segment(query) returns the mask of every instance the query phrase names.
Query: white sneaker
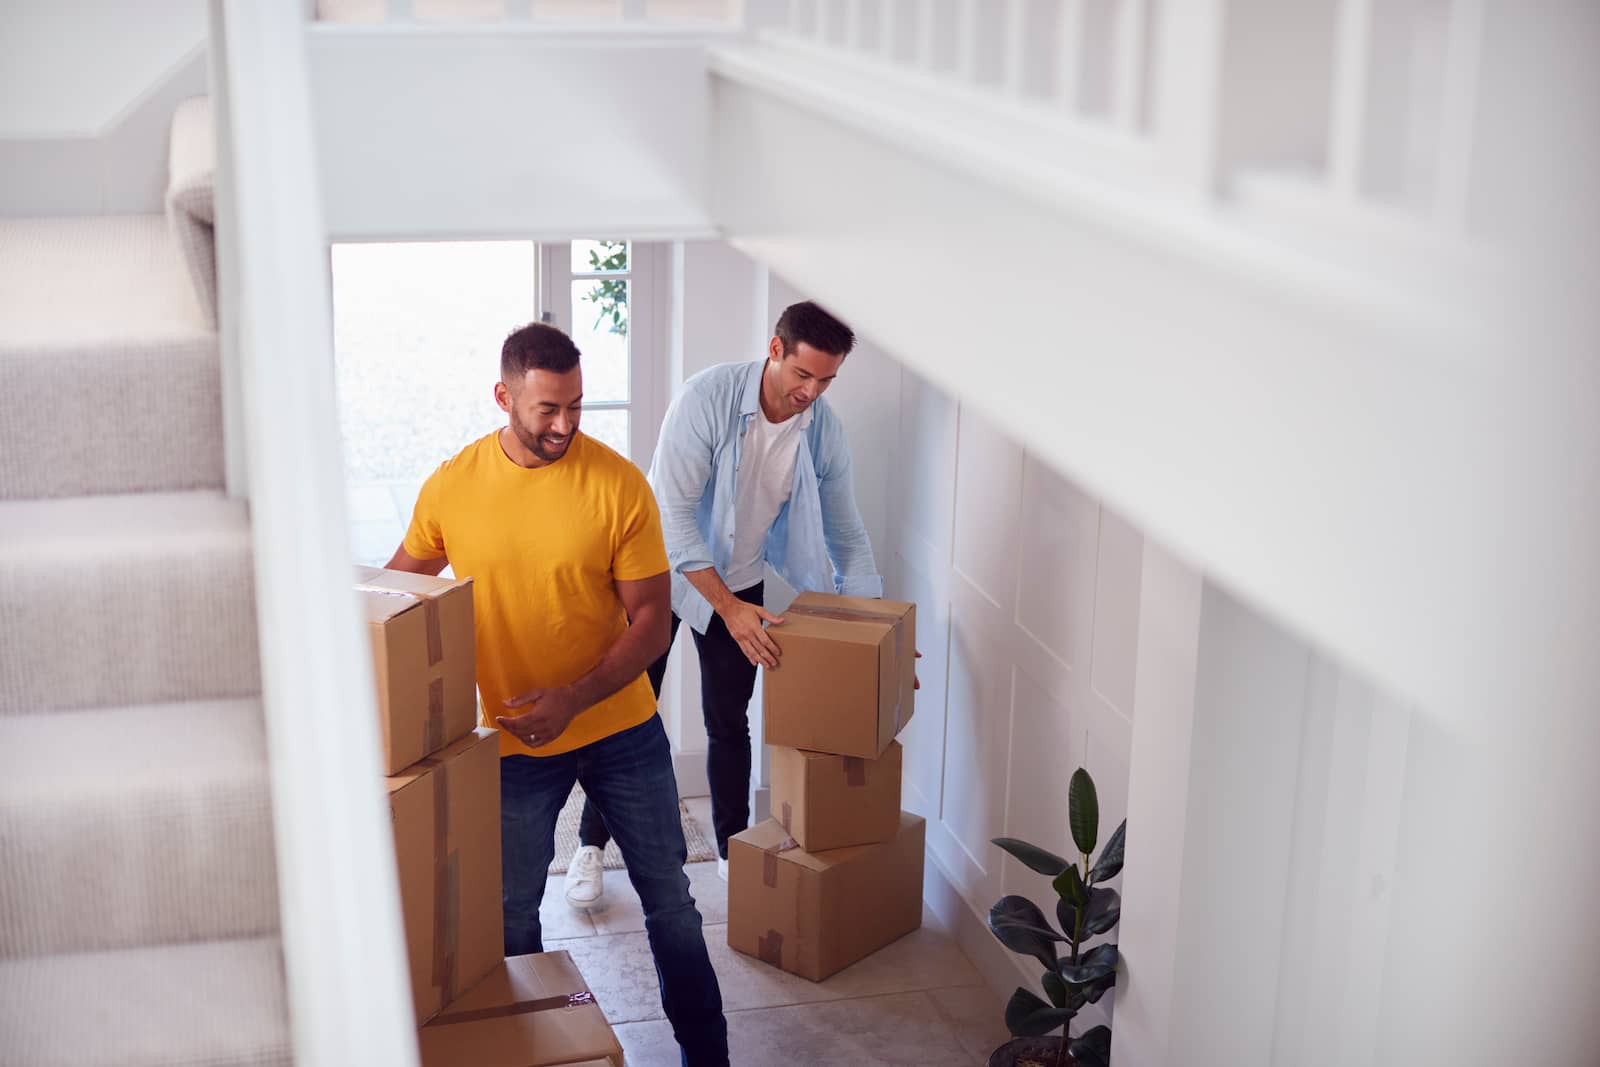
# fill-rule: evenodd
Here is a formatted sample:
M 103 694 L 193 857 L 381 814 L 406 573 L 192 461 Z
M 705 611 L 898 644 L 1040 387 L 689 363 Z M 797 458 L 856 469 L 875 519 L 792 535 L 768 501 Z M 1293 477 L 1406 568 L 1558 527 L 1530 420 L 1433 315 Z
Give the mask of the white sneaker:
M 565 885 L 565 896 L 569 905 L 577 909 L 588 910 L 598 908 L 604 899 L 603 874 L 603 851 L 597 846 L 580 846 L 576 851 L 567 871 Z
M 717 861 L 718 867 L 718 876 L 722 881 L 727 882 L 729 877 L 728 872 L 728 859 L 719 857 Z

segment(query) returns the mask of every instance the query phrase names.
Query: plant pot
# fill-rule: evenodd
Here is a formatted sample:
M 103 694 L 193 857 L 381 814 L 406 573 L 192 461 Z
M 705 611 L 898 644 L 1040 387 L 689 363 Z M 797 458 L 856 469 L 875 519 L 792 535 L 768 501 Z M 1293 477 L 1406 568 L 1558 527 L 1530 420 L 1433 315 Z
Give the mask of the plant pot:
M 1069 1055 L 1061 1056 L 1062 1036 L 1014 1038 L 993 1051 L 987 1061 L 987 1067 L 1059 1067 L 1077 1067 L 1079 1061 Z

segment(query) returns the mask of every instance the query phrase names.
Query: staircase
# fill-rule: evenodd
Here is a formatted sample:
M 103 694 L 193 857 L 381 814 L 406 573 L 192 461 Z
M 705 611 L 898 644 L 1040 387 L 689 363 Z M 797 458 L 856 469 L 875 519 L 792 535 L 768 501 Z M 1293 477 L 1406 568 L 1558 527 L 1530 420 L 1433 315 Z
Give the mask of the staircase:
M 225 497 L 213 255 L 210 243 L 210 121 L 203 100 L 180 107 L 173 129 L 168 215 L 0 220 L 0 1065 L 262 1065 L 290 1063 L 265 730 L 261 704 L 250 520 L 244 502 Z

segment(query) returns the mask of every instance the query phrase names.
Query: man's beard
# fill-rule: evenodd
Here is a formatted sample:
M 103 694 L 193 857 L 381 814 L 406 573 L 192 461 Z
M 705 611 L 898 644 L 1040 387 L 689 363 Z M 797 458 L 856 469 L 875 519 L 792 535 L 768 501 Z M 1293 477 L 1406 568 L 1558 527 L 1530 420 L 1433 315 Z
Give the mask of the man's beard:
M 569 449 L 576 432 L 576 428 L 558 448 L 553 450 L 542 438 L 534 434 L 517 419 L 513 417 L 511 424 L 514 433 L 522 445 L 544 462 L 553 463 L 562 458 Z

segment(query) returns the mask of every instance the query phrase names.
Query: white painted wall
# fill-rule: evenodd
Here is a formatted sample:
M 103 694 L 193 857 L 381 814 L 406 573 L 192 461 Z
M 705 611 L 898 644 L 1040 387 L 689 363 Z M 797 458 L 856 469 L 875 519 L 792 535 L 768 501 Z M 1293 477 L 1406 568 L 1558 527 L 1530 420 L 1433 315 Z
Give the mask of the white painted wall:
M 989 842 L 996 836 L 1017 836 L 1064 855 L 1073 852 L 1066 817 L 1067 778 L 1081 765 L 1094 776 L 1101 801 L 1101 841 L 1125 818 L 1140 638 L 1142 564 L 1146 540 L 1136 528 L 1018 444 L 1011 428 L 987 417 L 907 369 L 902 369 L 892 516 L 887 538 L 891 596 L 917 602 L 922 685 L 914 717 L 901 738 L 906 747 L 904 804 L 929 820 L 928 844 L 933 873 L 947 884 L 929 893 L 940 913 L 1003 996 L 1016 984 L 1037 986 L 1037 965 L 1001 950 L 981 924 L 992 903 L 1006 893 L 1021 893 L 1053 909 L 1049 880 L 1026 869 Z M 1097 1007 L 1082 1017 L 1091 1025 L 1101 1017 Z
M 168 131 L 174 109 L 181 100 L 207 92 L 206 6 L 203 0 L 158 0 L 137 4 L 80 0 L 17 0 L 0 7 L 0 184 L 0 217 L 160 212 L 167 183 Z
M 205 42 L 208 12 L 204 0 L 9 0 L 0 10 L 0 140 L 96 136 L 114 122 L 141 94 L 162 79 Z
M 578 233 L 621 233 L 638 240 L 712 235 L 714 228 L 706 211 L 708 102 L 703 34 L 656 35 L 467 25 L 454 27 L 367 27 L 318 24 L 308 30 L 319 157 L 330 237 L 335 240 L 523 237 L 560 240 Z

